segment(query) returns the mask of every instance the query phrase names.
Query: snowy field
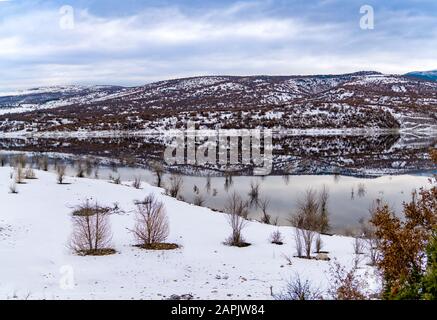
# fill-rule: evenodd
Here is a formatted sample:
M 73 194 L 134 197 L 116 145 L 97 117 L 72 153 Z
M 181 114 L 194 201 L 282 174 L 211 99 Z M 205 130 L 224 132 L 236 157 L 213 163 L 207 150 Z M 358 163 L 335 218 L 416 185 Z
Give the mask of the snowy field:
M 332 262 L 293 258 L 290 266 L 284 257 L 295 255 L 293 227 L 279 227 L 286 243 L 282 246 L 271 244 L 268 239 L 276 227 L 250 221 L 243 232 L 246 241 L 253 245 L 245 248 L 230 247 L 223 244 L 231 230 L 224 214 L 188 204 L 163 195 L 163 190 L 143 183 L 141 190 L 131 187 L 129 181 L 119 186 L 105 181 L 67 177 L 65 186 L 57 184 L 55 174 L 36 171 L 37 179 L 18 186 L 18 194 L 11 194 L 9 190 L 12 168 L 2 167 L 0 171 L 0 299 L 166 299 L 173 295 L 191 294 L 194 299 L 272 299 L 271 291 L 278 294 L 297 272 L 302 278 L 311 280 L 313 284 L 323 290 L 329 285 L 328 271 Z M 72 208 L 87 199 L 97 200 L 101 205 L 111 205 L 116 202 L 127 213 L 111 216 L 113 248 L 118 251 L 115 255 L 92 257 L 74 255 L 68 247 L 71 230 L 71 216 Z M 142 200 L 148 193 L 153 193 L 165 203 L 170 223 L 170 236 L 167 242 L 178 243 L 182 248 L 170 251 L 149 251 L 134 247 L 135 239 L 128 229 L 133 229 L 135 200 Z M 324 250 L 329 251 L 329 256 L 348 268 L 352 266 L 354 255 L 352 238 L 337 236 L 323 236 Z M 360 273 L 374 273 L 364 259 L 361 263 Z M 74 281 L 74 286 L 65 286 L 66 276 Z

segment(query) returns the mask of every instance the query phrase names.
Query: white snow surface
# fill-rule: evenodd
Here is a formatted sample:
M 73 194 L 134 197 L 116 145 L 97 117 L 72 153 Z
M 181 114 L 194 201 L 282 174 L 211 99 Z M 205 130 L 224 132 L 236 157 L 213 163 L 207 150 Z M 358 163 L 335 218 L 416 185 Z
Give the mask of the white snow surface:
M 68 177 L 65 185 L 58 185 L 54 174 L 36 170 L 37 179 L 18 185 L 18 194 L 9 194 L 12 168 L 2 167 L 0 171 L 0 299 L 165 299 L 173 295 L 192 294 L 195 299 L 272 299 L 270 292 L 280 293 L 287 281 L 298 273 L 302 278 L 307 279 L 322 290 L 327 288 L 329 281 L 328 272 L 331 262 L 292 258 L 292 265 L 287 264 L 284 255 L 291 256 L 295 255 L 294 238 L 294 229 L 290 227 L 278 227 L 285 239 L 285 244 L 281 246 L 271 244 L 268 239 L 277 227 L 250 221 L 243 232 L 245 239 L 253 245 L 245 248 L 228 247 L 222 243 L 230 234 L 226 214 L 191 205 L 163 195 L 163 190 L 143 182 L 142 189 L 134 189 L 129 182 L 117 186 L 107 181 Z M 112 243 L 118 254 L 96 257 L 74 255 L 68 247 L 71 230 L 71 209 L 86 199 L 91 199 L 103 205 L 111 205 L 116 201 L 126 214 L 111 216 L 112 234 Z M 135 241 L 128 229 L 132 229 L 134 222 L 134 201 L 143 199 L 148 193 L 153 193 L 165 203 L 170 224 L 170 235 L 168 241 L 180 244 L 180 249 L 169 251 L 149 251 L 134 247 Z M 329 251 L 329 256 L 349 268 L 353 262 L 353 239 L 341 236 L 322 236 L 325 251 Z M 60 285 L 64 279 L 66 270 L 73 270 L 74 288 L 68 289 Z M 373 269 L 367 266 L 365 259 L 361 264 L 360 273 L 374 280 Z

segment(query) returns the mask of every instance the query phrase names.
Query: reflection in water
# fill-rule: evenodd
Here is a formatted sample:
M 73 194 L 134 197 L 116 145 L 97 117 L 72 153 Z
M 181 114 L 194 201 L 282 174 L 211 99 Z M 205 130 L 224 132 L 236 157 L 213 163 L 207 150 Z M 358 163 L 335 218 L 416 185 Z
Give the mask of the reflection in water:
M 374 200 L 382 198 L 399 211 L 403 202 L 410 199 L 412 190 L 428 185 L 428 177 L 408 174 L 393 176 L 389 174 L 433 169 L 426 155 L 429 148 L 436 145 L 436 137 L 422 137 L 415 135 L 389 135 L 347 136 L 338 135 L 321 137 L 313 136 L 278 136 L 274 138 L 275 147 L 274 170 L 279 175 L 263 177 L 239 176 L 225 170 L 223 176 L 213 176 L 211 171 L 203 176 L 184 176 L 183 187 L 181 195 L 186 201 L 201 204 L 219 210 L 225 207 L 229 195 L 235 192 L 249 202 L 254 196 L 254 186 L 259 185 L 256 196 L 261 202 L 268 203 L 268 214 L 282 224 L 287 224 L 290 214 L 295 210 L 298 199 L 310 188 L 319 191 L 326 185 L 330 193 L 328 205 L 333 231 L 338 232 L 351 226 L 356 226 L 360 217 L 368 217 L 368 209 Z M 149 137 L 107 138 L 83 139 L 0 139 L 0 165 L 4 165 L 9 152 L 45 152 L 54 157 L 60 153 L 85 156 L 98 156 L 109 160 L 105 162 L 97 161 L 91 163 L 86 159 L 81 162 L 52 158 L 50 162 L 50 169 L 58 160 L 67 163 L 67 174 L 74 176 L 81 170 L 87 177 L 111 180 L 133 180 L 136 176 L 154 185 L 157 177 L 137 164 L 143 164 L 151 158 L 158 159 L 164 148 L 161 137 Z M 260 219 L 263 208 L 252 199 L 250 218 Z M 361 178 L 343 175 L 365 176 L 363 169 L 368 170 L 381 177 L 375 178 Z M 164 183 L 168 185 L 170 176 L 166 174 L 163 178 Z M 331 173 L 328 175 L 314 175 L 314 173 Z M 35 166 L 37 162 L 36 158 L 32 160 Z M 303 173 L 312 175 L 297 175 Z
M 437 146 L 437 137 L 432 135 L 375 133 L 367 134 L 338 134 L 318 136 L 314 135 L 288 135 L 276 133 L 273 137 L 273 174 L 277 175 L 302 174 L 335 174 L 338 179 L 339 174 L 348 175 L 380 175 L 390 173 L 405 173 L 417 170 L 430 169 L 431 163 L 426 155 L 430 147 Z M 164 150 L 166 145 L 173 140 L 167 136 L 157 135 L 135 136 L 88 138 L 31 138 L 0 139 L 0 149 L 6 151 L 51 152 L 111 158 L 125 165 L 145 165 L 151 160 L 162 160 Z M 247 175 L 251 173 L 250 167 L 239 166 L 230 169 L 237 170 L 239 174 Z M 226 172 L 229 168 L 218 165 L 209 165 L 208 169 Z M 197 174 L 201 174 L 203 170 L 195 171 L 199 168 L 174 168 Z M 232 175 L 227 182 L 231 186 Z
M 361 178 L 342 176 L 341 183 L 336 183 L 331 175 L 313 175 L 309 176 L 290 176 L 288 184 L 281 176 L 270 176 L 263 179 L 256 177 L 234 177 L 232 186 L 226 190 L 222 188 L 225 177 L 211 177 L 211 183 L 213 190 L 219 190 L 216 194 L 207 191 L 201 192 L 205 200 L 205 205 L 219 210 L 223 208 L 229 196 L 235 191 L 250 202 L 251 184 L 260 183 L 258 198 L 269 200 L 269 214 L 274 218 L 278 217 L 279 224 L 288 224 L 288 219 L 290 215 L 296 208 L 297 201 L 303 196 L 306 191 L 311 188 L 317 191 L 321 191 L 325 185 L 329 193 L 328 207 L 332 226 L 334 232 L 342 232 L 347 228 L 357 226 L 360 218 L 369 216 L 369 209 L 375 199 L 384 199 L 399 213 L 404 201 L 410 201 L 412 190 L 429 185 L 428 176 L 410 175 L 386 176 L 375 178 Z M 183 178 L 185 187 L 182 195 L 186 201 L 193 202 L 194 198 L 190 186 L 202 183 L 206 178 L 187 176 Z M 250 217 L 260 220 L 262 213 L 261 208 L 252 205 Z

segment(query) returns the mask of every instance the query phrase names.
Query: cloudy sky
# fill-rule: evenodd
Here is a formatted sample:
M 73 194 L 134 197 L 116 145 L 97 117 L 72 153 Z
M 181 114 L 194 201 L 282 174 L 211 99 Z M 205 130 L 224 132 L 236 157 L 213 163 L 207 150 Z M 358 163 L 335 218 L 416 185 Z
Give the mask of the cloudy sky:
M 0 91 L 54 84 L 105 84 L 136 85 L 164 79 L 189 76 L 222 74 L 235 75 L 267 74 L 271 75 L 344 73 L 362 70 L 375 70 L 387 73 L 403 73 L 415 70 L 437 70 L 437 0 L 317 0 L 258 0 L 252 1 L 210 0 L 142 1 L 126 0 L 40 1 L 0 0 Z M 372 5 L 375 16 L 373 31 L 360 29 L 360 8 L 364 5 Z

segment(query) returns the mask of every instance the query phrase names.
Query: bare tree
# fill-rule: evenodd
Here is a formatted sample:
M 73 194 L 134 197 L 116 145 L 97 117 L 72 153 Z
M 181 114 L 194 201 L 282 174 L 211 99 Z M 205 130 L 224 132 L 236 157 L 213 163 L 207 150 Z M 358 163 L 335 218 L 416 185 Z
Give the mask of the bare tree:
M 314 239 L 318 233 L 316 232 L 320 230 L 319 202 L 317 198 L 317 194 L 312 189 L 306 190 L 306 192 L 304 197 L 298 201 L 298 207 L 296 213 L 291 217 L 290 221 L 293 226 L 300 230 L 296 230 L 295 240 L 297 241 L 299 237 L 300 244 L 303 244 L 306 258 L 311 258 L 312 247 Z M 298 247 L 298 243 L 296 243 L 296 247 Z
M 301 236 L 302 231 L 301 229 L 295 228 L 295 234 L 294 234 L 296 250 L 296 256 L 299 257 L 303 257 L 303 253 L 302 234 Z
M 361 227 L 361 233 L 364 240 L 367 251 L 367 255 L 370 261 L 369 264 L 373 266 L 376 265 L 379 255 L 379 249 L 378 251 L 379 242 L 374 226 L 369 223 L 370 222 L 363 218 L 359 220 Z M 378 201 L 372 205 L 370 209 L 369 209 L 371 216 L 375 216 L 374 215 L 378 207 Z
M 271 224 L 271 216 L 268 214 L 268 210 L 270 203 L 271 202 L 267 199 L 260 199 L 258 203 L 260 210 L 261 208 L 262 213 L 261 222 L 267 224 Z
M 228 198 L 227 205 L 224 210 L 228 213 L 228 221 L 232 229 L 232 234 L 225 243 L 232 246 L 244 246 L 248 245 L 244 240 L 242 235 L 242 231 L 247 223 L 246 219 L 248 215 L 248 209 L 249 205 L 248 202 L 243 201 L 240 196 L 234 193 Z
M 157 187 L 162 187 L 162 183 L 164 171 L 164 167 L 158 162 L 152 162 L 150 166 L 152 171 L 153 171 L 156 176 L 157 181 L 156 183 Z
M 79 206 L 75 211 L 76 212 L 80 211 L 81 214 L 72 214 L 73 224 L 73 233 L 72 231 L 70 246 L 73 251 L 81 255 L 102 255 L 114 253 L 115 251 L 110 248 L 112 235 L 111 233 L 109 217 L 112 212 L 111 210 L 108 211 L 106 207 L 102 207 L 97 204 L 92 205 L 87 201 L 86 203 Z
M 85 175 L 85 168 L 83 164 L 82 160 L 79 160 L 77 163 L 77 168 L 76 177 L 83 178 Z
M 43 157 L 39 159 L 39 167 L 44 171 L 48 171 L 48 158 L 47 156 L 43 156 Z
M 170 182 L 169 187 L 168 185 L 167 191 L 168 195 L 175 198 L 179 198 L 180 194 L 183 184 L 183 179 L 180 175 L 176 174 L 172 174 L 169 180 Z
M 140 189 L 141 187 L 141 178 L 137 176 L 138 177 L 134 177 L 134 181 L 132 182 L 132 186 L 137 189 Z
M 58 184 L 63 184 L 64 182 L 66 167 L 65 165 L 61 164 L 60 164 L 56 166 L 57 178 L 57 180 Z
M 320 253 L 322 250 L 323 246 L 323 242 L 321 238 L 320 234 L 318 234 L 316 235 L 315 244 L 315 249 L 316 253 Z
M 24 170 L 21 163 L 18 163 L 18 164 L 15 169 L 15 181 L 17 184 L 21 184 L 25 183 L 24 181 L 25 177 Z
M 134 228 L 132 231 L 136 239 L 143 248 L 148 248 L 156 244 L 161 243 L 166 240 L 169 234 L 169 225 L 164 204 L 158 200 L 152 195 L 147 196 L 143 202 L 137 203 L 136 216 L 136 223 Z

